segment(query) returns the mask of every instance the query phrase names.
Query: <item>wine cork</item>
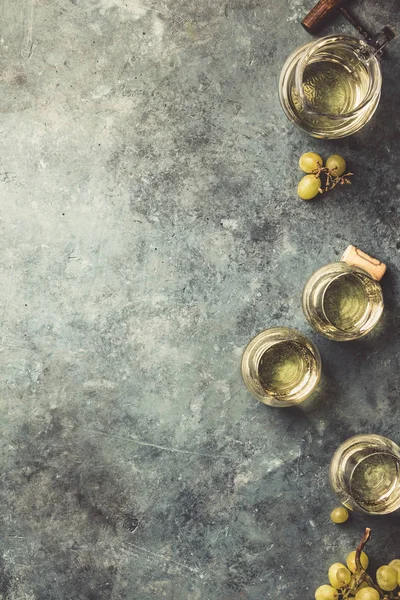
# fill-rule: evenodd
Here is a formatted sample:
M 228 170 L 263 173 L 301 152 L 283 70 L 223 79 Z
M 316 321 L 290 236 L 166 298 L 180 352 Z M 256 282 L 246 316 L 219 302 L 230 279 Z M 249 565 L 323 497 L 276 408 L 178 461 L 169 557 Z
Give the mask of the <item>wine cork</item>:
M 358 248 L 352 245 L 349 245 L 340 260 L 348 263 L 348 264 L 362 268 L 364 271 L 368 272 L 373 279 L 377 281 L 381 280 L 386 271 L 386 264 L 371 256 L 365 253 Z

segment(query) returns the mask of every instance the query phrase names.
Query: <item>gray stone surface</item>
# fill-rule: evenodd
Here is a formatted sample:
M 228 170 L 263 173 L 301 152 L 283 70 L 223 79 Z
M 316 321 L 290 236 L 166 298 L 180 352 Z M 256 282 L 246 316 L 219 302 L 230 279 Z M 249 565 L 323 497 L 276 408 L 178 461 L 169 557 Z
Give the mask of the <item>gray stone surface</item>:
M 1 537 L 0 590 L 3 600 L 292 600 L 313 598 L 315 586 L 325 582 L 327 566 L 353 548 L 366 524 L 375 529 L 369 552 L 384 561 L 398 556 L 398 519 L 356 516 L 343 528 L 329 524 L 329 510 L 337 504 L 328 484 L 328 464 L 336 446 L 353 433 L 376 432 L 400 441 L 399 295 L 400 291 L 399 172 L 399 38 L 392 43 L 383 64 L 384 82 L 381 106 L 371 125 L 359 134 L 340 142 L 316 141 L 289 125 L 278 104 L 277 76 L 288 53 L 309 38 L 298 22 L 313 3 L 308 0 L 51 0 L 2 0 L 0 135 L 1 235 Z M 389 270 L 383 285 L 388 308 L 379 334 L 360 343 L 338 344 L 312 334 L 301 313 L 300 294 L 306 279 L 317 267 L 336 259 L 350 242 L 388 262 Z M 242 349 L 253 335 L 266 327 L 288 324 L 307 332 L 320 348 L 325 368 L 319 406 L 311 412 L 272 409 L 255 402 L 242 385 L 239 367 Z M 353 185 L 312 204 L 296 198 L 298 155 L 310 148 L 324 154 L 343 153 L 355 174 Z M 373 30 L 389 22 L 400 29 L 397 2 L 367 0 L 356 8 Z M 324 31 L 353 31 L 340 18 Z

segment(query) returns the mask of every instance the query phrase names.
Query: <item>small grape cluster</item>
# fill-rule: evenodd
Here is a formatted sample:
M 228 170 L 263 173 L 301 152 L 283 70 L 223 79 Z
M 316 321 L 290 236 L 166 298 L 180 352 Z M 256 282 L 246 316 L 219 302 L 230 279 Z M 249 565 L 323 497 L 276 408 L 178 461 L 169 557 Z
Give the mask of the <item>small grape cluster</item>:
M 323 193 L 328 191 L 340 184 L 351 184 L 349 178 L 353 173 L 346 173 L 346 162 L 344 158 L 339 155 L 333 155 L 328 158 L 324 166 L 322 157 L 314 152 L 307 152 L 302 155 L 299 160 L 299 165 L 302 171 L 308 173 L 299 182 L 297 191 L 300 198 L 304 200 L 311 200 L 319 193 Z
M 347 567 L 341 563 L 335 563 L 329 568 L 328 575 L 330 585 L 322 585 L 315 591 L 315 600 L 399 600 L 400 593 L 395 591 L 400 585 L 400 560 L 396 559 L 386 565 L 379 567 L 376 573 L 376 584 L 366 570 L 369 564 L 368 556 L 363 549 L 370 536 L 371 530 L 367 528 L 356 550 L 348 555 L 346 561 Z

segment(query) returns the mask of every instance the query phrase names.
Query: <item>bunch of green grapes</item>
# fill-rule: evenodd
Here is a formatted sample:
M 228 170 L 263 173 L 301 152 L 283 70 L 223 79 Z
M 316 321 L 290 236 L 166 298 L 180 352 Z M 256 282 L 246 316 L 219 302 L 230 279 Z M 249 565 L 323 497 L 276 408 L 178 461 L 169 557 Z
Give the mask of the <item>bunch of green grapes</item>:
M 304 200 L 311 200 L 318 194 L 333 188 L 339 183 L 350 183 L 346 177 L 352 174 L 349 173 L 344 176 L 346 169 L 346 162 L 343 157 L 337 155 L 333 155 L 328 158 L 324 166 L 323 160 L 321 156 L 313 152 L 307 152 L 302 155 L 299 160 L 299 165 L 302 171 L 308 173 L 299 182 L 297 191 L 300 198 Z M 323 190 L 321 177 L 324 178 L 324 188 Z
M 388 565 L 380 566 L 376 572 L 376 583 L 367 572 L 369 561 L 367 554 L 361 550 L 368 539 L 371 531 L 367 529 L 359 548 L 359 563 L 357 567 L 356 551 L 352 551 L 347 557 L 345 565 L 341 563 L 333 563 L 329 569 L 328 574 L 329 584 L 322 585 L 315 591 L 315 600 L 391 600 L 398 599 L 400 595 L 397 589 L 400 585 L 400 559 L 392 560 Z

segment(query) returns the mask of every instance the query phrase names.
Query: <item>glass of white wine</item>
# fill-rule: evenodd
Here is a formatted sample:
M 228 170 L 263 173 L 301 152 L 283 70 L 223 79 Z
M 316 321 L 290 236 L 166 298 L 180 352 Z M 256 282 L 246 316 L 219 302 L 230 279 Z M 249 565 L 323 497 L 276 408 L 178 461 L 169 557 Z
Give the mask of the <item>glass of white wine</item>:
M 284 64 L 280 78 L 279 87 L 281 104 L 288 119 L 311 135 L 318 138 L 341 138 L 352 134 L 359 130 L 371 119 L 378 105 L 381 92 L 382 78 L 377 49 L 354 37 L 345 35 L 329 35 L 307 43 L 293 52 Z
M 250 341 L 243 354 L 241 367 L 244 382 L 249 391 L 262 403 L 277 407 L 285 407 L 299 404 L 313 393 L 319 382 L 321 374 L 321 361 L 319 352 L 312 342 L 297 330 L 285 327 L 277 327 L 263 331 Z
M 367 435 L 357 435 L 346 440 L 335 452 L 330 465 L 330 479 L 333 490 L 337 493 L 343 505 L 349 509 L 371 514 L 386 514 L 394 512 L 400 508 L 400 448 L 388 438 L 373 434 Z
M 303 293 L 303 311 L 308 321 L 315 330 L 326 337 L 336 341 L 349 341 L 358 339 L 369 333 L 377 324 L 382 314 L 384 306 L 382 291 L 379 281 L 385 271 L 386 267 L 383 263 L 365 254 L 353 246 L 349 246 L 340 261 L 326 265 L 315 272 L 306 283 Z

